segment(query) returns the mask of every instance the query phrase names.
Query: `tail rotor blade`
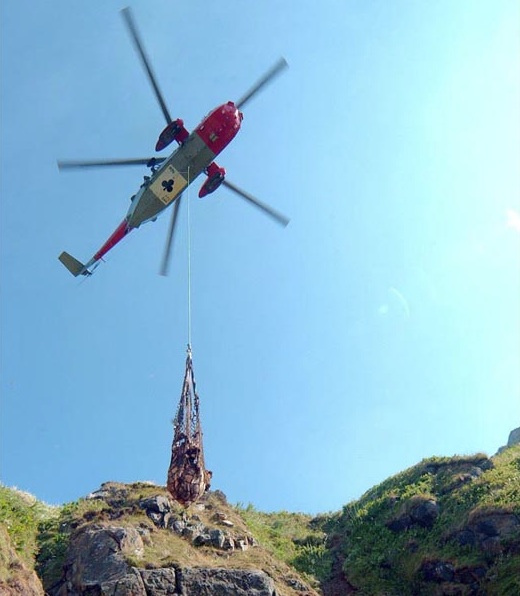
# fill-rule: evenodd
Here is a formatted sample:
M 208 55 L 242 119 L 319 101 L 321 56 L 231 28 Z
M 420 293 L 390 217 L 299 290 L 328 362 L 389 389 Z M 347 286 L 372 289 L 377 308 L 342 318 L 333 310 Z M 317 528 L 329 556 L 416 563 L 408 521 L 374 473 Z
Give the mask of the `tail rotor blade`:
M 168 274 L 169 264 L 171 256 L 172 250 L 172 246 L 173 238 L 177 220 L 178 212 L 182 195 L 176 199 L 174 203 L 172 212 L 164 251 L 160 271 L 160 275 L 165 276 Z
M 150 61 L 146 54 L 144 47 L 136 27 L 130 8 L 126 6 L 121 12 L 125 21 L 137 52 L 146 71 L 150 82 L 167 123 L 168 125 L 173 121 L 168 110 L 162 94 L 159 88 L 156 77 L 152 69 Z
M 147 158 L 115 159 L 107 160 L 109 159 L 101 160 L 87 160 L 83 161 L 73 160 L 59 160 L 57 163 L 59 170 L 64 170 L 101 167 L 112 166 L 120 166 L 143 165 L 147 166 L 151 163 L 157 165 L 163 162 L 166 158 L 157 157 L 153 158 L 149 157 Z
M 284 69 L 289 66 L 284 58 L 280 58 L 276 63 L 262 78 L 258 80 L 256 84 L 235 104 L 238 109 L 240 109 L 255 95 L 266 85 Z
M 239 196 L 246 200 L 259 209 L 264 213 L 274 219 L 278 223 L 283 226 L 286 227 L 290 221 L 290 219 L 265 203 L 261 201 L 245 191 L 239 188 L 225 179 L 222 183 L 224 185 Z

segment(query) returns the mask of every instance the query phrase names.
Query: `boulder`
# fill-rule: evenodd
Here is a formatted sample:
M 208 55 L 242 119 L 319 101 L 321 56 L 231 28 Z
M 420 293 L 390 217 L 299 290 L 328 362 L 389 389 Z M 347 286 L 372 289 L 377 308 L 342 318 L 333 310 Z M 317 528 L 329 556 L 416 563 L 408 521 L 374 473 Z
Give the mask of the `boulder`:
M 182 535 L 187 526 L 186 522 L 182 520 L 171 518 L 169 521 L 168 526 L 175 534 Z
M 159 495 L 141 500 L 139 503 L 140 508 L 144 510 L 149 518 L 150 518 L 157 527 L 163 528 L 167 527 L 171 517 L 171 504 L 168 498 L 162 495 Z
M 478 509 L 470 514 L 467 525 L 451 537 L 462 546 L 476 546 L 488 553 L 494 555 L 501 553 L 504 549 L 504 541 L 520 532 L 520 518 L 514 513 L 510 511 L 502 509 Z
M 124 554 L 128 554 L 139 557 L 143 552 L 143 543 L 140 535 L 134 528 L 90 526 L 80 530 L 72 537 L 67 554 L 63 579 L 50 593 L 57 596 L 73 596 L 90 592 L 115 596 L 126 594 L 134 596 L 147 596 L 140 574 L 125 561 Z
M 139 506 L 147 512 L 145 513 L 151 512 L 163 514 L 171 511 L 171 506 L 170 502 L 168 498 L 162 495 L 158 495 L 140 501 Z
M 481 539 L 492 537 L 497 537 L 502 540 L 516 534 L 520 529 L 520 519 L 515 513 L 502 509 L 487 509 L 485 510 L 477 510 L 471 514 L 468 521 L 467 528 L 475 533 Z
M 212 546 L 219 549 L 223 549 L 226 538 L 226 534 L 222 530 L 216 529 L 215 530 L 211 530 L 209 534 L 210 538 L 210 542 Z
M 449 582 L 453 580 L 455 576 L 455 568 L 451 562 L 439 560 L 427 560 L 422 563 L 420 570 L 423 577 L 426 581 L 437 582 Z
M 391 531 L 396 532 L 400 532 L 409 529 L 413 524 L 412 518 L 408 515 L 401 515 L 400 517 L 394 518 L 387 522 L 387 526 Z
M 261 571 L 238 569 L 210 568 L 185 568 L 178 571 L 180 592 L 181 596 L 276 596 L 274 581 L 265 573 Z
M 431 528 L 439 515 L 439 507 L 437 502 L 433 499 L 428 499 L 413 504 L 410 509 L 409 514 L 413 522 L 421 527 Z
M 439 514 L 439 507 L 437 501 L 432 498 L 426 498 L 422 496 L 415 496 L 404 503 L 401 514 L 389 520 L 386 524 L 389 529 L 395 532 L 401 532 L 415 526 L 426 528 L 431 528 L 435 522 Z

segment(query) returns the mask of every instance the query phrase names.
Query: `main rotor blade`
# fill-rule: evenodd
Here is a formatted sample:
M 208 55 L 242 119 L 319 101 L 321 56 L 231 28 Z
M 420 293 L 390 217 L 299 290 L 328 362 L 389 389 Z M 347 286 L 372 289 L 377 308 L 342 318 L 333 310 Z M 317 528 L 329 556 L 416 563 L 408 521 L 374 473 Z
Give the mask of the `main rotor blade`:
M 104 160 L 90 160 L 82 161 L 70 160 L 58 161 L 57 163 L 60 170 L 98 167 L 113 166 L 145 165 L 147 165 L 153 160 L 155 165 L 162 163 L 167 158 L 161 157 L 147 158 L 120 159 Z
M 172 251 L 172 244 L 177 218 L 180 202 L 182 195 L 176 199 L 174 203 L 169 226 L 164 252 L 160 270 L 160 275 L 165 276 L 168 274 L 169 264 Z
M 244 191 L 225 179 L 225 180 L 221 183 L 241 197 L 245 199 L 261 210 L 267 215 L 274 219 L 278 223 L 286 227 L 290 221 L 290 219 L 268 205 L 262 202 L 250 194 Z
M 157 99 L 159 103 L 164 116 L 168 124 L 172 123 L 172 119 L 167 108 L 162 94 L 160 90 L 154 73 L 151 67 L 151 64 L 145 52 L 144 47 L 138 33 L 130 8 L 126 7 L 121 10 L 122 14 L 124 18 L 132 38 L 135 47 L 141 59 L 141 61 L 148 75 L 151 84 L 154 90 Z
M 267 84 L 278 74 L 285 68 L 289 66 L 284 58 L 280 58 L 277 62 L 262 78 L 258 80 L 256 84 L 235 104 L 238 109 L 240 109 L 257 93 Z

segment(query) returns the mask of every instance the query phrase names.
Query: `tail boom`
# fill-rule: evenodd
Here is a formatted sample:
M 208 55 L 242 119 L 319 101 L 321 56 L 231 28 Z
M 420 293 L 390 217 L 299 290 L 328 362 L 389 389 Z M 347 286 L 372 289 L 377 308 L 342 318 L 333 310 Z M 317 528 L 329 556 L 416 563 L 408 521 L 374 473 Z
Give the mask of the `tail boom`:
M 84 275 L 91 275 L 94 267 L 111 248 L 112 248 L 130 232 L 132 228 L 129 227 L 126 218 L 116 229 L 105 243 L 85 265 L 65 251 L 60 254 L 59 259 L 62 264 L 75 276 Z

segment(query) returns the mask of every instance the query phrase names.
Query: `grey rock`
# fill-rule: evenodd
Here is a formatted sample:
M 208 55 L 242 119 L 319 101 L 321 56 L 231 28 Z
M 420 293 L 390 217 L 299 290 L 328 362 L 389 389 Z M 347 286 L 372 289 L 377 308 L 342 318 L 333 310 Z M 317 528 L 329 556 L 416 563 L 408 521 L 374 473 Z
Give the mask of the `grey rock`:
M 514 534 L 520 530 L 520 519 L 516 514 L 505 510 L 496 509 L 483 512 L 473 517 L 468 524 L 468 528 L 472 530 L 483 538 L 496 536 L 501 539 L 506 538 Z
M 178 571 L 179 578 L 180 594 L 186 596 L 273 596 L 275 592 L 274 582 L 268 575 L 261 571 L 215 568 L 186 568 Z
M 435 500 L 432 499 L 423 501 L 413 506 L 410 511 L 410 516 L 413 522 L 422 527 L 431 528 L 439 515 L 439 508 L 438 504 Z
M 454 537 L 457 542 L 462 546 L 473 546 L 476 544 L 477 540 L 475 533 L 470 530 L 466 529 L 457 533 Z
M 460 583 L 469 585 L 476 584 L 482 580 L 486 576 L 487 570 L 483 565 L 478 565 L 473 567 L 469 566 L 456 569 L 455 574 L 455 581 Z
M 168 525 L 169 528 L 175 533 L 181 536 L 186 528 L 186 524 L 184 521 L 176 519 L 170 519 Z
M 520 443 L 520 427 L 511 431 L 509 435 L 507 445 L 503 446 L 498 449 L 497 454 L 501 453 L 508 448 Z
M 512 446 L 520 443 L 520 427 L 515 429 L 510 432 L 507 444 L 507 447 L 512 447 Z
M 196 536 L 201 535 L 199 534 L 207 533 L 204 524 L 198 522 L 194 524 L 187 524 L 182 533 L 183 536 L 192 541 L 194 540 Z
M 394 532 L 401 532 L 407 530 L 413 526 L 417 526 L 425 528 L 431 528 L 435 522 L 439 514 L 439 507 L 437 502 L 433 499 L 420 499 L 412 498 L 407 505 L 408 512 L 403 513 L 397 517 L 393 518 L 386 523 L 387 527 Z
M 502 547 L 500 539 L 498 536 L 490 536 L 481 540 L 480 545 L 481 549 L 487 553 L 494 555 L 499 555 L 502 551 Z
M 424 561 L 420 569 L 423 576 L 426 581 L 438 582 L 453 581 L 455 574 L 455 567 L 449 562 L 438 560 L 430 560 L 428 561 Z
M 147 516 L 152 520 L 155 525 L 159 527 L 163 527 L 164 523 L 164 516 L 160 513 L 152 511 L 147 511 Z
M 140 596 L 147 596 L 140 575 L 125 562 L 124 554 L 139 556 L 143 553 L 143 542 L 136 529 L 110 526 L 106 527 L 90 526 L 85 529 L 79 530 L 71 540 L 66 557 L 65 572 L 62 581 L 50 594 L 58 594 L 62 596 L 73 596 L 90 592 L 94 594 L 98 593 L 109 596 L 121 596 L 125 595 Z
M 144 569 L 139 569 L 140 574 L 147 594 L 150 596 L 167 596 L 176 594 L 176 576 L 175 569 L 171 568 L 163 568 L 150 570 Z
M 244 538 L 235 538 L 234 541 L 234 545 L 236 549 L 244 551 L 248 550 L 249 546 L 248 541 Z
M 234 551 L 235 547 L 233 538 L 229 536 L 226 536 L 222 548 L 224 550 L 230 551 Z
M 192 544 L 197 547 L 200 546 L 210 545 L 211 543 L 211 536 L 208 534 L 196 534 L 192 539 Z
M 223 549 L 226 538 L 226 534 L 222 530 L 216 529 L 210 531 L 209 535 L 210 537 L 211 545 L 216 548 Z
M 251 535 L 247 535 L 246 538 L 246 540 L 249 546 L 256 547 L 258 546 L 258 541 Z
M 103 500 L 110 496 L 110 492 L 106 490 L 100 489 L 96 490 L 98 491 L 94 491 L 89 494 L 85 497 L 88 500 L 92 500 L 99 499 Z
M 147 512 L 153 512 L 163 514 L 171 511 L 171 506 L 170 502 L 167 497 L 162 495 L 159 495 L 139 501 L 139 506 Z
M 391 520 L 386 524 L 389 529 L 394 532 L 400 532 L 406 530 L 412 526 L 413 524 L 412 518 L 408 515 L 403 515 L 399 517 Z

